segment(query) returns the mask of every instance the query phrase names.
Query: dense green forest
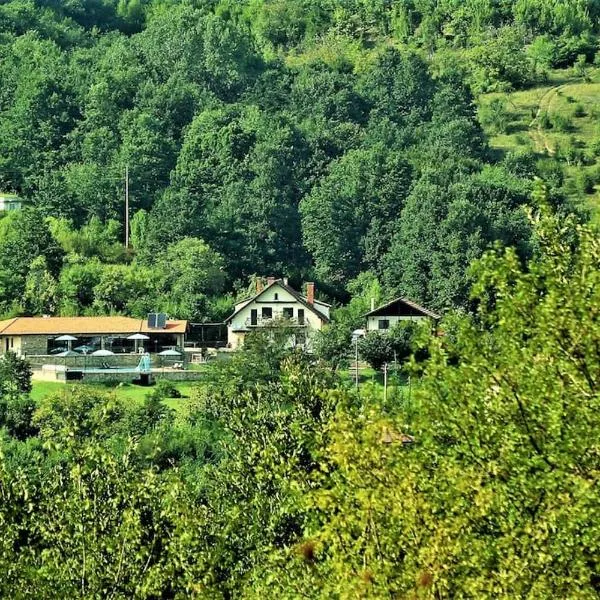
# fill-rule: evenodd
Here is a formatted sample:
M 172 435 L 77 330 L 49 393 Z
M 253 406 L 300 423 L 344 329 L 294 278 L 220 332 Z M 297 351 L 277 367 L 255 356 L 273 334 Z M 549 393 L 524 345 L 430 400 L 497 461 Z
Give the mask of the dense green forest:
M 526 269 L 514 249 L 496 249 L 474 265 L 472 297 L 479 307 L 471 316 L 457 315 L 445 323 L 446 335 L 429 341 L 427 362 L 413 362 L 410 371 L 420 382 L 411 392 L 383 398 L 377 388 L 362 387 L 359 395 L 333 371 L 337 364 L 282 349 L 277 339 L 257 333 L 232 360 L 210 367 L 203 385 L 175 413 L 161 402 L 170 387 L 160 384 L 142 403 L 125 403 L 81 384 L 32 403 L 28 365 L 10 353 L 0 363 L 0 496 L 0 596 L 24 598 L 393 598 L 598 598 L 600 592 L 598 554 L 599 347 L 600 249 L 597 233 L 573 219 L 554 216 L 540 191 L 531 219 L 537 253 Z
M 311 355 L 286 348 L 285 334 L 250 333 L 242 350 L 205 368 L 203 380 L 187 398 L 177 399 L 177 388 L 162 380 L 139 402 L 82 383 L 42 397 L 33 394 L 30 364 L 8 351 L 0 360 L 0 597 L 31 598 L 373 599 L 408 598 L 600 598 L 599 522 L 600 240 L 592 209 L 600 177 L 600 136 L 597 101 L 600 1 L 583 0 L 0 0 L 0 192 L 19 194 L 27 208 L 0 216 L 0 312 L 3 316 L 124 314 L 141 317 L 153 309 L 193 321 L 222 321 L 256 276 L 289 276 L 293 285 L 313 279 L 322 298 L 335 304 L 332 324 L 319 333 Z M 350 331 L 362 325 L 372 298 L 382 302 L 401 294 L 445 314 L 436 335 L 410 324 L 360 341 L 360 356 L 376 371 L 393 358 L 401 364 L 385 396 L 375 380 L 356 389 L 347 374 Z M 125 248 L 125 170 L 131 201 L 131 245 Z M 565 82 L 588 100 L 581 104 Z
M 519 208 L 527 202 L 535 174 L 547 179 L 556 207 L 586 206 L 564 183 L 565 161 L 516 151 L 499 154 L 491 150 L 481 124 L 498 123 L 503 108 L 495 105 L 478 115 L 476 99 L 480 93 L 524 88 L 544 81 L 552 69 L 579 65 L 584 77 L 597 56 L 599 4 L 594 1 L 520 0 L 516 2 L 468 1 L 344 2 L 333 0 L 218 2 L 205 1 L 73 0 L 68 2 L 13 0 L 0 3 L 0 191 L 17 193 L 32 203 L 29 211 L 2 220 L 0 235 L 0 305 L 5 315 L 50 313 L 68 315 L 119 312 L 137 316 L 160 308 L 175 317 L 204 321 L 220 320 L 230 310 L 233 298 L 252 274 L 289 276 L 297 283 L 312 277 L 330 300 L 347 301 L 349 284 L 364 272 L 379 280 L 385 297 L 404 294 L 437 309 L 468 306 L 467 266 L 494 241 L 518 247 L 522 258 L 530 254 L 530 229 Z M 123 252 L 125 167 L 130 173 L 132 248 Z M 582 189 L 593 191 L 598 170 L 589 173 Z M 591 147 L 588 164 L 596 163 L 597 143 Z

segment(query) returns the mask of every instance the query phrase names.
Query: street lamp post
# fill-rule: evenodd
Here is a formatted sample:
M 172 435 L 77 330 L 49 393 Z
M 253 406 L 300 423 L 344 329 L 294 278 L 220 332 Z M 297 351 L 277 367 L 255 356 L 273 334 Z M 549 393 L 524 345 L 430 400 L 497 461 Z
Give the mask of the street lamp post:
M 355 386 L 358 391 L 359 383 L 359 374 L 358 353 L 358 337 L 355 337 Z

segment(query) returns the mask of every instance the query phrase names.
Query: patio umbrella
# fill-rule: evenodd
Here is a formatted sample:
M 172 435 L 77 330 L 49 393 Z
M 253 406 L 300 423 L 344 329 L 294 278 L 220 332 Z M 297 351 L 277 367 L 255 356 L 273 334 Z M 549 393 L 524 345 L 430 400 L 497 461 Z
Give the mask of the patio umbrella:
M 65 369 L 66 370 L 67 357 L 79 356 L 79 354 L 78 353 L 71 350 L 67 350 L 56 355 L 57 357 L 61 357 L 65 359 L 64 363 Z M 67 340 L 63 340 L 61 341 L 65 341 Z
M 67 350 L 56 355 L 58 357 L 66 357 L 79 356 L 79 354 L 78 353 L 71 350 Z
M 165 357 L 180 357 L 181 353 L 177 351 L 172 349 L 168 349 L 158 353 L 158 356 Z M 164 370 L 165 365 L 164 361 L 164 357 L 163 360 L 163 372 Z
M 80 352 L 84 354 L 87 354 L 93 351 L 95 349 L 91 346 L 87 345 L 82 345 L 75 348 L 73 349 L 76 351 Z
M 169 349 L 170 350 L 165 350 L 157 354 L 160 356 L 175 357 L 177 357 L 181 356 L 181 353 L 175 350 Z
M 114 355 L 116 354 L 111 351 L 103 349 L 100 349 L 93 352 L 92 352 L 91 356 L 98 357 L 105 357 L 116 356 Z M 103 368 L 108 368 L 111 366 L 105 362 L 103 363 L 102 364 Z
M 94 352 L 92 352 L 91 356 L 105 357 L 114 356 L 116 354 L 111 351 L 103 349 L 101 349 Z
M 59 337 L 55 338 L 55 341 L 63 342 L 67 342 L 68 349 L 69 351 L 71 350 L 71 346 L 73 341 L 77 341 L 78 338 L 67 334 L 68 335 L 63 335 Z
M 127 338 L 129 340 L 134 340 L 135 342 L 135 351 L 137 354 L 138 350 L 138 343 L 139 341 L 150 340 L 149 336 L 139 333 L 132 335 Z

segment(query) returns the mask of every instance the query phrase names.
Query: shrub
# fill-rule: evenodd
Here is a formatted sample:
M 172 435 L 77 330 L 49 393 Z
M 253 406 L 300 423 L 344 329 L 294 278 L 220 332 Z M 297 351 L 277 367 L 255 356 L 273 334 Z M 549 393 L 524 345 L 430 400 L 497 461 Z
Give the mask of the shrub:
M 595 184 L 594 177 L 588 172 L 584 171 L 580 171 L 577 175 L 577 186 L 579 191 L 584 194 L 593 194 L 595 190 L 594 188 Z
M 573 116 L 577 118 L 581 118 L 587 116 L 587 113 L 584 106 L 581 104 L 577 104 L 573 112 Z
M 358 346 L 361 357 L 375 370 L 381 370 L 382 366 L 387 362 L 391 362 L 394 357 L 394 353 L 391 341 L 387 335 L 376 332 L 369 332 L 364 338 L 359 341 Z
M 496 97 L 487 105 L 480 106 L 479 117 L 483 126 L 489 128 L 496 133 L 506 133 L 511 119 L 511 114 L 507 109 L 507 103 L 505 98 L 501 97 Z
M 154 394 L 163 399 L 168 398 L 182 398 L 181 392 L 177 388 L 173 382 L 165 379 L 158 380 L 154 389 Z
M 539 126 L 543 129 L 551 129 L 553 125 L 548 114 L 546 112 L 542 112 L 538 118 Z
M 566 132 L 573 130 L 573 125 L 571 119 L 555 112 L 550 118 L 551 123 L 553 128 L 559 131 Z

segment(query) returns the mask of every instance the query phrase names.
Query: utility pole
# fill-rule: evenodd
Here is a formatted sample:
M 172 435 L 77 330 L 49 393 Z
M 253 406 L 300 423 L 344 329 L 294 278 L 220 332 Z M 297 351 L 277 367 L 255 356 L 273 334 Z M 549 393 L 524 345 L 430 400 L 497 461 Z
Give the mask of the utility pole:
M 128 165 L 126 165 L 125 180 L 125 248 L 128 249 L 129 247 L 129 170 Z
M 388 364 L 384 363 L 383 367 L 384 371 L 384 395 L 383 393 L 384 403 L 388 402 L 387 401 L 387 393 L 388 373 Z

